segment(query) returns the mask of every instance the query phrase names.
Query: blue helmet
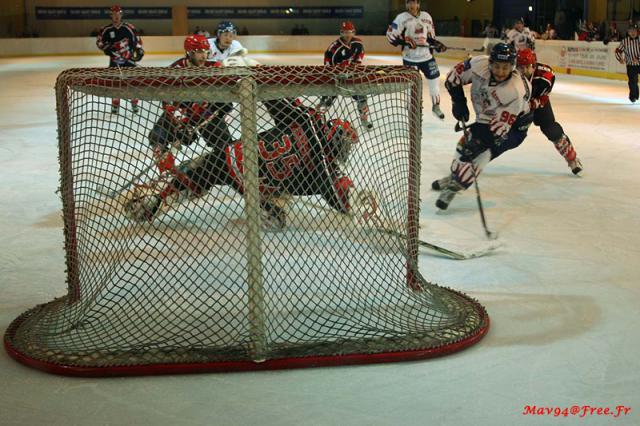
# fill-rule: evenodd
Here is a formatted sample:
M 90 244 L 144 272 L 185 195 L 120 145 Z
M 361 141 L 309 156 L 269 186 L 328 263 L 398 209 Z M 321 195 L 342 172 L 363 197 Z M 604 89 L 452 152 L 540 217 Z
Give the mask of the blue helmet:
M 216 33 L 218 37 L 219 36 L 223 33 L 228 32 L 232 32 L 235 36 L 237 33 L 237 29 L 235 25 L 232 22 L 228 21 L 223 21 L 218 24 Z
M 496 44 L 492 49 L 490 55 L 490 62 L 506 62 L 515 65 L 516 60 L 517 56 L 515 49 L 509 44 L 501 42 Z

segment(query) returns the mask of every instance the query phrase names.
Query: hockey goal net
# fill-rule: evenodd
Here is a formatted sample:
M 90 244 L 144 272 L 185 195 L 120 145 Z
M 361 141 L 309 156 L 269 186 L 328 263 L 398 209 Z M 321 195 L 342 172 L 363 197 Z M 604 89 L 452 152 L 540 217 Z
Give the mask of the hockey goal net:
M 445 354 L 472 345 L 487 332 L 489 320 L 483 307 L 465 295 L 426 281 L 418 271 L 418 235 L 422 91 L 419 73 L 403 67 L 374 67 L 263 66 L 215 68 L 72 69 L 61 73 L 56 83 L 61 179 L 68 295 L 28 310 L 11 324 L 5 335 L 5 347 L 11 356 L 28 365 L 57 373 L 81 375 L 147 374 L 277 368 L 410 360 Z M 112 98 L 122 99 L 118 113 L 111 113 Z M 134 112 L 128 100 L 140 99 L 140 110 Z

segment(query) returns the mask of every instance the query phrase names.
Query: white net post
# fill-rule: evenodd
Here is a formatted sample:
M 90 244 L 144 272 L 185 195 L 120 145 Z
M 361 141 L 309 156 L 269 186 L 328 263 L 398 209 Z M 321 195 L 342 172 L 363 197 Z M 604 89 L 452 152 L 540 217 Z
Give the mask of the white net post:
M 247 223 L 246 237 L 247 243 L 248 314 L 251 326 L 252 356 L 254 361 L 264 361 L 265 357 L 264 352 L 266 344 L 266 337 L 264 321 L 264 296 L 262 272 L 262 255 L 260 216 L 260 199 L 258 173 L 257 124 L 257 110 L 256 85 L 254 80 L 250 78 L 243 78 L 239 85 L 239 92 L 241 115 L 241 126 L 245 163 L 244 175 L 245 195 L 245 211 Z

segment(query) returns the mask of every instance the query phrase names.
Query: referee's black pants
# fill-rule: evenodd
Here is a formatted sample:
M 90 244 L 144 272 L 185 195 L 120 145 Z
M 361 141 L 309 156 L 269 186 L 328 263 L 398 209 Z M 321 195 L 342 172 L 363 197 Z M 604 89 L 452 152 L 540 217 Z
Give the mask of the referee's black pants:
M 640 65 L 627 65 L 627 71 L 629 90 L 629 99 L 633 102 L 637 101 L 639 98 L 638 75 L 640 74 Z

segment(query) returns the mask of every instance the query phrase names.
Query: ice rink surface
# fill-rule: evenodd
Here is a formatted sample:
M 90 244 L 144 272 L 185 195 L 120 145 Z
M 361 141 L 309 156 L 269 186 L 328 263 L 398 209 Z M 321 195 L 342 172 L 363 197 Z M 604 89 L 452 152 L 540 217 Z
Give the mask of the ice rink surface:
M 459 262 L 427 254 L 420 256 L 421 273 L 430 281 L 460 290 L 479 300 L 487 309 L 493 324 L 481 343 L 451 356 L 418 362 L 269 372 L 107 379 L 83 379 L 53 376 L 20 365 L 1 350 L 0 425 L 239 425 L 445 425 L 640 424 L 640 247 L 640 197 L 637 190 L 640 172 L 640 106 L 628 103 L 626 82 L 605 80 L 559 74 L 551 99 L 556 117 L 570 137 L 585 168 L 582 177 L 573 177 L 560 155 L 535 126 L 522 146 L 488 165 L 479 181 L 490 228 L 498 233 L 502 247 L 491 256 Z M 24 311 L 66 293 L 61 208 L 59 197 L 54 83 L 57 75 L 65 68 L 105 66 L 104 56 L 0 59 L 0 177 L 0 275 L 1 279 L 0 326 L 3 330 Z M 432 117 L 425 83 L 422 154 L 421 239 L 451 247 L 470 248 L 486 245 L 473 189 L 455 198 L 446 213 L 436 213 L 430 182 L 447 173 L 457 139 L 448 98 L 441 83 L 444 123 Z M 263 64 L 321 64 L 320 56 L 254 55 Z M 580 407 L 578 415 L 522 415 L 527 406 L 554 408 Z M 584 413 L 583 407 L 631 407 L 631 413 L 619 417 Z M 164 66 L 174 61 L 174 56 L 146 55 L 144 66 Z M 368 55 L 367 64 L 398 64 L 400 57 Z M 440 69 L 443 76 L 455 62 L 440 59 Z M 374 114 L 372 121 L 385 119 Z

